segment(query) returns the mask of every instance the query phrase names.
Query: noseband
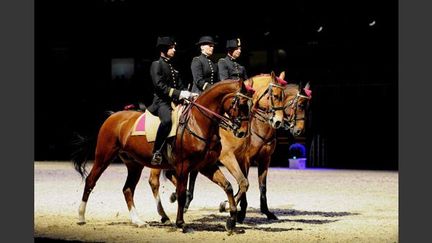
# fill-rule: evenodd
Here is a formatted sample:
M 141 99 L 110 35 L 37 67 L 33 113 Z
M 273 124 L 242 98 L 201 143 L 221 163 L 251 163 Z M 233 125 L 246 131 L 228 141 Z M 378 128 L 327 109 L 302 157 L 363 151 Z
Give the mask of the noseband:
M 228 112 L 231 118 L 230 122 L 231 120 L 232 127 L 227 127 L 229 128 L 234 132 L 236 132 L 241 126 L 241 122 L 245 121 L 249 121 L 251 117 L 251 112 L 250 112 L 252 105 L 252 98 L 245 95 L 239 92 L 237 92 L 229 107 Z M 248 110 L 247 115 L 238 116 L 234 117 L 233 115 L 233 111 L 234 111 L 241 108 L 240 99 L 241 97 L 244 98 L 248 99 L 247 104 L 247 108 Z M 222 128 L 227 129 L 227 128 L 222 127 Z
M 297 117 L 297 114 L 298 102 L 300 98 L 310 99 L 310 97 L 300 94 L 300 92 L 297 92 L 296 96 L 288 102 L 288 104 L 283 108 L 289 107 L 291 112 L 290 113 L 292 114 L 288 114 L 288 118 L 284 118 L 284 126 L 285 130 L 288 130 L 293 128 L 298 120 L 303 120 L 305 119 L 304 115 L 303 117 Z
M 271 123 L 272 120 L 275 115 L 276 110 L 282 110 L 286 107 L 284 106 L 275 107 L 274 101 L 275 97 L 274 96 L 273 89 L 271 88 L 275 87 L 278 88 L 282 90 L 280 100 L 284 100 L 285 96 L 285 93 L 283 92 L 284 88 L 283 86 L 276 84 L 272 83 L 271 82 L 265 92 L 260 96 L 256 102 L 257 102 L 257 107 L 258 108 L 254 109 L 254 114 L 257 114 L 256 118 L 261 121 Z M 259 107 L 259 101 L 267 94 L 269 94 L 270 102 L 270 109 Z

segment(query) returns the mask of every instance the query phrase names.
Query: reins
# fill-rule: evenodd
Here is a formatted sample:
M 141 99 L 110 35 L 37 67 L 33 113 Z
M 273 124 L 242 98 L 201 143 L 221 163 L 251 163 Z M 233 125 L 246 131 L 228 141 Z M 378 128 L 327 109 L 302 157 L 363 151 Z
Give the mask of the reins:
M 305 119 L 304 117 L 298 118 L 297 117 L 297 106 L 299 99 L 300 98 L 311 99 L 309 98 L 311 97 L 300 94 L 300 92 L 297 92 L 296 96 L 287 103 L 288 104 L 284 106 L 284 109 L 288 107 L 292 108 L 293 112 L 293 114 L 287 118 L 284 117 L 284 126 L 286 130 L 287 130 L 295 126 L 296 122 L 296 121 Z

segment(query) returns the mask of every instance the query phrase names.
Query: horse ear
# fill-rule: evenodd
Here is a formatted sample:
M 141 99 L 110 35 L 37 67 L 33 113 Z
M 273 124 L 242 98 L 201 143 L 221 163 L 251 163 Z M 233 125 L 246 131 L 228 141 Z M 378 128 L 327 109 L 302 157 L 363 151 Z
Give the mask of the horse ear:
M 282 71 L 279 76 L 280 79 L 285 79 L 285 71 Z
M 305 93 L 308 97 L 311 97 L 312 90 L 311 92 L 310 88 L 310 84 L 308 81 L 307 83 L 303 89 Z
M 276 78 L 276 76 L 274 72 L 275 71 L 271 71 L 271 75 L 270 73 L 272 80 L 276 80 L 275 76 Z

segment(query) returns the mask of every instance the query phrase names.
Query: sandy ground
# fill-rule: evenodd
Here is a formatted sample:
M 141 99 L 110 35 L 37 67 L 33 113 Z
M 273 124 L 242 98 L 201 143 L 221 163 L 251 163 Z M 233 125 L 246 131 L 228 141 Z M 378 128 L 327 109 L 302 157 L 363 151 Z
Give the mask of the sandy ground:
M 122 189 L 126 176 L 126 167 L 122 164 L 113 164 L 103 173 L 90 197 L 86 213 L 87 225 L 77 225 L 78 209 L 84 186 L 83 181 L 70 162 L 34 162 L 34 236 L 37 240 L 46 239 L 92 242 L 272 242 L 398 242 L 398 171 L 369 171 L 347 170 L 315 169 L 298 170 L 282 168 L 270 168 L 267 193 L 269 207 L 280 219 L 276 221 L 269 221 L 259 211 L 259 196 L 256 167 L 252 167 L 249 175 L 248 208 L 247 216 L 243 224 L 237 224 L 238 232 L 229 236 L 224 228 L 228 213 L 219 213 L 218 208 L 219 203 L 226 199 L 225 192 L 202 175 L 198 176 L 194 199 L 189 210 L 185 215 L 185 220 L 191 231 L 187 233 L 183 233 L 169 225 L 162 225 L 156 210 L 156 204 L 152 196 L 148 181 L 149 169 L 145 168 L 136 190 L 135 201 L 140 218 L 149 223 L 150 227 L 138 228 L 130 223 L 127 207 L 122 193 Z M 175 221 L 177 204 L 169 203 L 169 197 L 175 187 L 168 181 L 161 181 L 161 197 L 166 211 L 172 222 Z M 235 179 L 222 167 L 223 172 L 236 188 Z

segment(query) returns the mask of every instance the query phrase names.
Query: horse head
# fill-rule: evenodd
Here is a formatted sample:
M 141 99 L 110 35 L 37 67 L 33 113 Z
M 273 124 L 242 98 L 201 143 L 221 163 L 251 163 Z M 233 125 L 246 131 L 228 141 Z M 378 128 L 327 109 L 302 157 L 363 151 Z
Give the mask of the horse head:
M 270 75 L 261 75 L 250 78 L 246 83 L 250 83 L 251 85 L 255 85 L 254 87 L 257 91 L 254 97 L 254 110 L 257 116 L 259 116 L 267 122 L 274 128 L 276 129 L 282 126 L 284 121 L 284 98 L 285 100 L 284 86 L 288 83 L 283 80 L 282 73 L 280 77 L 276 77 L 275 73 L 272 71 Z
M 291 134 L 295 136 L 299 136 L 304 133 L 305 129 L 306 108 L 308 107 L 309 101 L 312 97 L 309 83 L 307 83 L 305 87 L 301 89 L 301 85 L 297 85 L 293 84 L 287 86 L 285 90 L 285 94 L 287 97 L 286 103 L 284 107 L 284 112 L 287 117 L 286 122 L 285 129 L 290 130 Z
M 242 80 L 238 80 L 239 90 L 235 93 L 228 95 L 222 102 L 223 109 L 230 118 L 232 126 L 232 130 L 235 136 L 239 138 L 243 138 L 249 133 L 250 125 L 252 103 L 252 97 L 255 91 L 250 85 L 245 85 Z
M 246 136 L 249 132 L 251 113 L 250 111 L 253 103 L 252 101 L 252 97 L 255 92 L 253 88 L 248 85 L 245 85 L 242 80 L 224 80 L 215 84 L 201 94 L 192 104 L 197 107 L 199 112 L 203 114 L 202 118 L 209 119 L 221 127 L 232 131 L 234 135 L 240 138 Z

